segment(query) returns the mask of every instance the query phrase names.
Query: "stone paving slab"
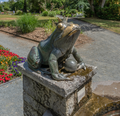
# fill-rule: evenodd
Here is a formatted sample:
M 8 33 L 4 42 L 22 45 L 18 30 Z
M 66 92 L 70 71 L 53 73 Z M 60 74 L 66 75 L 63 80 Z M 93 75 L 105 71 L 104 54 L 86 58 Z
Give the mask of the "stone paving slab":
M 13 82 L 7 84 L 7 83 L 1 86 L 0 84 L 0 116 L 23 116 L 23 94 L 22 90 L 23 92 L 22 80 L 23 79 L 19 78 L 14 81 L 11 81 Z

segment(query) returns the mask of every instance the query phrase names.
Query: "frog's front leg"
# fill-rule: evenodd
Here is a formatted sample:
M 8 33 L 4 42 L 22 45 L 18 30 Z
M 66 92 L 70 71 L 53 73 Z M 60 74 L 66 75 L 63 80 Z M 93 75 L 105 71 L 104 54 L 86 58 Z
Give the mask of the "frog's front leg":
M 72 53 L 77 62 L 78 62 L 78 67 L 77 65 L 78 69 L 82 69 L 81 68 L 85 70 L 86 70 L 86 67 L 84 62 L 83 61 L 83 60 L 77 52 L 76 48 L 74 46 L 72 52 Z
M 58 57 L 59 59 L 62 55 L 61 51 L 57 49 L 54 49 L 50 55 L 49 60 L 48 61 L 51 73 L 53 79 L 54 79 L 58 81 L 71 80 L 73 80 L 73 78 L 68 78 L 59 73 L 58 68 L 58 61 L 57 63 Z
M 35 70 L 39 68 L 41 64 L 41 55 L 39 49 L 35 46 L 33 46 L 28 55 L 27 58 L 28 67 L 33 70 Z

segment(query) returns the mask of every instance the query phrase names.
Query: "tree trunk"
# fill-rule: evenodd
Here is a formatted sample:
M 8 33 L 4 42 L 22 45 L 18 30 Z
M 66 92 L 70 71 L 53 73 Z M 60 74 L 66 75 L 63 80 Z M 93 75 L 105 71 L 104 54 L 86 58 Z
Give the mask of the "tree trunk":
M 88 0 L 89 3 L 92 11 L 94 12 L 93 0 Z
M 106 0 L 101 0 L 101 8 L 103 8 Z
M 26 0 L 24 0 L 24 12 L 27 12 L 27 7 Z

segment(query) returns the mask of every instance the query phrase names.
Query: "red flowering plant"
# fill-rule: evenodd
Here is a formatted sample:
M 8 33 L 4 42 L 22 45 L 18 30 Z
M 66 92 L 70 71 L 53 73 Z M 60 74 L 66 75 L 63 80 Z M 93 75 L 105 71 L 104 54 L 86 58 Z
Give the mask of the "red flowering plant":
M 26 58 L 18 57 L 20 56 L 11 52 L 7 49 L 6 49 L 2 46 L 0 44 L 0 84 L 3 83 L 4 83 L 14 78 L 14 77 L 21 76 L 21 71 L 20 73 L 17 69 L 17 64 L 23 62 L 25 62 Z

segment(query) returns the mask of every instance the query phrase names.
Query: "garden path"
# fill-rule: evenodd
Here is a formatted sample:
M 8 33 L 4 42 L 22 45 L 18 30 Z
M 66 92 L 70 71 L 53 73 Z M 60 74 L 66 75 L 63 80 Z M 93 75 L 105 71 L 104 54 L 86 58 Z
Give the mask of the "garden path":
M 73 19 L 69 19 L 69 21 L 80 25 L 84 34 L 85 34 L 93 39 L 94 41 L 89 44 L 87 44 L 81 48 L 78 49 L 78 51 L 82 58 L 84 59 L 85 63 L 93 65 L 98 67 L 98 70 L 96 76 L 94 76 L 93 81 L 94 82 L 106 81 L 110 80 L 115 81 L 120 81 L 120 68 L 119 64 L 120 60 L 120 35 L 110 31 L 106 30 L 94 25 L 77 20 Z
M 94 25 L 89 24 L 78 20 L 73 19 L 69 19 L 69 22 L 73 22 L 80 25 L 81 26 L 83 31 L 87 36 L 91 37 L 94 41 L 79 48 L 78 47 L 78 51 L 82 57 L 84 59 L 85 63 L 93 65 L 98 67 L 98 69 L 97 73 L 93 78 L 93 87 L 96 88 L 100 81 L 101 82 L 108 82 L 109 79 L 110 83 L 112 81 L 120 81 L 120 77 L 119 79 L 120 73 L 120 68 L 119 64 L 120 60 L 120 47 L 119 49 L 120 43 L 120 35 L 100 28 Z M 1 87 L 0 90 L 0 104 L 3 104 L 1 105 L 0 106 L 0 111 L 2 114 L 2 116 L 22 116 L 22 109 L 23 105 L 22 98 L 22 80 L 20 79 L 16 80 L 18 81 L 13 82 L 13 84 L 10 83 Z M 22 39 L 18 39 L 15 37 L 9 36 L 2 33 L 0 33 L 0 45 L 4 45 L 2 46 L 7 47 L 13 52 L 16 53 L 21 56 L 26 57 L 31 47 L 35 45 L 36 47 L 37 43 L 29 41 L 29 40 Z M 15 89 L 10 89 L 13 88 Z M 6 96 L 8 97 L 3 97 Z M 6 100 L 7 98 L 7 102 Z
M 22 84 L 22 80 L 23 79 L 19 78 L 18 79 L 10 83 L 0 86 L 0 116 L 23 116 L 23 92 L 22 88 L 23 86 L 22 87 L 23 82 Z M 32 46 L 35 46 L 39 43 L 28 41 L 30 40 L 27 40 L 19 38 L 19 39 L 14 36 L 10 36 L 2 33 L 0 33 L 0 45 L 3 45 L 5 48 L 9 48 L 11 52 L 15 53 L 22 57 L 27 57 L 27 55 Z

